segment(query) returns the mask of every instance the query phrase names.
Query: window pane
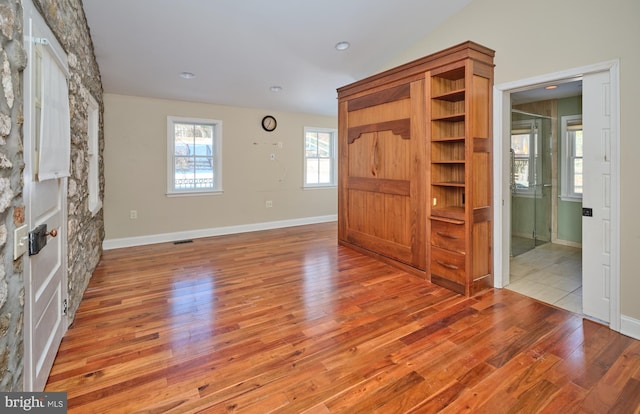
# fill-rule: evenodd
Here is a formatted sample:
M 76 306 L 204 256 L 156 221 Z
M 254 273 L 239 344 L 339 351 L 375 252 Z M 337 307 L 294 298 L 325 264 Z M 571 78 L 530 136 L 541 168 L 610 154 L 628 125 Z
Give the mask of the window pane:
M 583 157 L 583 135 L 582 131 L 575 131 L 574 134 L 575 134 L 574 141 L 574 153 L 576 157 Z
M 579 194 L 583 193 L 583 159 L 574 159 L 574 176 L 573 185 L 574 187 L 573 192 Z
M 319 162 L 319 183 L 327 184 L 331 183 L 331 163 L 330 159 L 323 159 L 318 160 Z
M 184 140 L 184 139 L 188 138 L 188 141 L 192 141 L 193 137 L 193 125 L 176 123 L 175 126 L 175 132 L 176 142 L 179 138 Z
M 307 133 L 305 139 L 305 149 L 306 157 L 316 157 L 318 152 L 318 145 L 317 134 L 315 133 Z
M 327 133 L 318 133 L 318 157 L 329 157 L 331 153 L 331 134 Z
M 319 184 L 318 178 L 319 178 L 319 159 L 308 158 L 306 165 L 306 184 Z
M 517 135 L 512 135 L 511 140 L 511 147 L 514 151 L 516 155 L 524 155 L 528 156 L 530 153 L 530 134 L 521 134 Z
M 513 170 L 515 184 L 517 189 L 529 189 L 529 158 L 524 159 L 516 159 L 514 162 Z

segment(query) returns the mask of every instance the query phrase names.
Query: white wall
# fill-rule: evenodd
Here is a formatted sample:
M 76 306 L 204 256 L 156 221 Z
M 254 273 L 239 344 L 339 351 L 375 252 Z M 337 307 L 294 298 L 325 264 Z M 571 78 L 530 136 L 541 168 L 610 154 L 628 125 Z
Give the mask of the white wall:
M 472 40 L 496 51 L 495 84 L 501 84 L 620 58 L 621 178 L 621 281 L 621 313 L 640 322 L 640 302 L 637 297 L 640 290 L 640 280 L 636 255 L 640 248 L 640 219 L 636 214 L 640 199 L 640 187 L 635 181 L 640 175 L 640 137 L 635 126 L 640 88 L 640 26 L 637 21 L 640 17 L 640 1 L 634 0 L 560 0 L 474 0 L 466 8 L 448 20 L 430 35 L 389 62 L 389 68 L 468 40 Z
M 123 244 L 136 244 L 136 240 L 153 240 L 155 236 L 201 230 L 305 218 L 324 217 L 337 214 L 337 189 L 303 190 L 303 130 L 304 126 L 331 128 L 337 128 L 337 118 L 294 113 L 282 113 L 263 110 L 105 94 L 104 134 L 105 190 L 104 210 L 106 239 L 105 246 L 117 239 Z M 223 124 L 223 195 L 166 197 L 166 134 L 167 115 L 221 120 Z M 279 122 L 276 131 L 268 133 L 261 129 L 260 120 L 268 113 L 274 115 Z M 130 219 L 130 210 L 137 210 L 138 219 Z M 273 200 L 273 208 L 265 208 L 266 199 Z M 276 153 L 276 161 L 270 161 L 270 153 Z M 283 149 L 272 144 L 278 142 L 283 142 Z M 129 238 L 133 243 L 121 241 Z

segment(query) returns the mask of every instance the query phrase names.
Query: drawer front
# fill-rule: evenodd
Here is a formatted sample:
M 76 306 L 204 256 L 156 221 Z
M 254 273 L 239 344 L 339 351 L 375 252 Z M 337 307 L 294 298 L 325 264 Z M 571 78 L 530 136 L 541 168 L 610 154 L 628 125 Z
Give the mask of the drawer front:
M 452 251 L 463 253 L 465 252 L 465 234 L 464 230 L 465 228 L 464 224 L 457 224 L 439 221 L 437 220 L 431 220 L 431 244 Z
M 431 252 L 431 273 L 465 286 L 465 255 L 436 247 L 432 247 Z

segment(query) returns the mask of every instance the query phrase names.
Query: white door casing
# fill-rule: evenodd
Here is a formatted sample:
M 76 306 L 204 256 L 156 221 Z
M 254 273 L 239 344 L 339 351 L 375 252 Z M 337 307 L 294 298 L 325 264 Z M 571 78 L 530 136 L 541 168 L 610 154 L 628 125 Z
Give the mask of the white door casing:
M 609 96 L 610 116 L 610 178 L 609 183 L 610 198 L 608 202 L 610 216 L 608 229 L 609 257 L 609 274 L 607 286 L 600 285 L 598 289 L 603 292 L 608 289 L 609 301 L 609 327 L 617 332 L 621 330 L 620 298 L 620 180 L 619 161 L 620 157 L 619 142 L 619 60 L 614 60 L 507 83 L 494 86 L 494 195 L 494 287 L 501 288 L 509 284 L 509 268 L 510 222 L 511 204 L 509 188 L 510 160 L 509 156 L 511 111 L 510 94 L 516 92 L 565 81 L 583 79 L 590 75 L 605 72 L 609 74 L 610 80 Z M 603 101 L 583 98 L 583 107 L 595 105 L 599 107 Z M 583 230 L 583 242 L 588 241 Z
M 67 233 L 66 229 L 67 213 L 66 209 L 67 177 L 37 181 L 39 134 L 42 116 L 42 108 L 39 102 L 42 97 L 42 57 L 47 54 L 61 64 L 66 66 L 66 55 L 30 1 L 24 1 L 25 48 L 28 54 L 28 62 L 24 74 L 24 156 L 25 160 L 24 181 L 25 219 L 30 231 L 42 224 L 46 224 L 48 232 L 55 229 L 57 234 L 47 236 L 47 243 L 37 255 L 23 255 L 25 293 L 24 324 L 24 391 L 43 391 L 60 342 L 69 324 L 66 317 L 67 285 Z M 43 157 L 52 156 L 42 152 Z M 39 42 L 33 39 L 48 39 Z M 60 56 L 64 59 L 61 63 Z

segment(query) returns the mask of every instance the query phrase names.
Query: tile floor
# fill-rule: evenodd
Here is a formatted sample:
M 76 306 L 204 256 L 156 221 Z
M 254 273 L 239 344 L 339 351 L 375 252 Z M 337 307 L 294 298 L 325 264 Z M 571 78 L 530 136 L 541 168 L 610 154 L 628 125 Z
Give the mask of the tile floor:
M 510 265 L 510 283 L 506 288 L 539 300 L 582 315 L 582 274 L 581 249 L 557 244 L 547 243 L 527 252 L 511 258 Z

